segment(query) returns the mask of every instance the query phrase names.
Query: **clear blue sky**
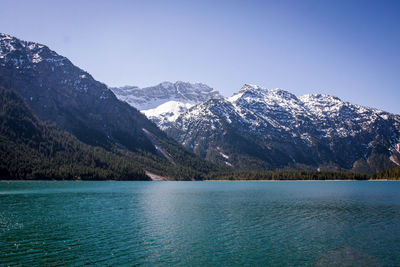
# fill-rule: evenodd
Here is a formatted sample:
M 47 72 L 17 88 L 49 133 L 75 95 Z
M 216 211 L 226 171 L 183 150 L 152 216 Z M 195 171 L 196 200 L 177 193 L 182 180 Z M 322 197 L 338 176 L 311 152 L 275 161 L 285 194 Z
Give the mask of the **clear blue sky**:
M 206 83 L 228 96 L 239 90 L 245 82 L 272 88 L 283 88 L 297 95 L 309 93 L 324 93 L 334 95 L 353 103 L 374 107 L 400 114 L 400 1 L 353 1 L 349 0 L 283 1 L 232 1 L 216 0 L 176 1 L 172 0 L 108 1 L 43 1 L 1 0 L 0 31 L 27 40 L 39 42 L 47 45 L 93 75 L 96 79 L 112 86 L 130 85 L 145 86 L 154 85 L 160 82 L 181 80 Z

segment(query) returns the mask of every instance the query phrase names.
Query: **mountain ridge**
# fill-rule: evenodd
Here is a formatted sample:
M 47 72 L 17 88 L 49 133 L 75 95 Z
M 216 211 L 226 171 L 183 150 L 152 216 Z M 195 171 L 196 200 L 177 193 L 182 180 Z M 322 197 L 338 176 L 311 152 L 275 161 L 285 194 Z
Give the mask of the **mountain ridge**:
M 107 150 L 117 148 L 131 151 L 148 157 L 170 164 L 170 168 L 175 168 L 174 163 L 183 162 L 178 168 L 197 177 L 200 172 L 215 168 L 196 158 L 189 150 L 206 159 L 227 168 L 252 169 L 311 169 L 373 173 L 394 167 L 400 163 L 400 116 L 379 110 L 345 102 L 336 97 L 322 94 L 312 94 L 297 96 L 283 89 L 267 89 L 260 86 L 246 84 L 235 94 L 225 99 L 214 89 L 202 83 L 192 84 L 178 81 L 174 83 L 166 82 L 148 88 L 125 87 L 127 97 L 133 92 L 140 94 L 135 99 L 141 103 L 142 113 L 127 103 L 119 100 L 124 93 L 117 96 L 104 84 L 97 81 L 88 73 L 75 66 L 66 58 L 57 54 L 44 45 L 23 41 L 8 35 L 0 34 L 0 85 L 16 91 L 40 119 L 52 121 L 88 145 L 100 146 Z M 188 150 L 183 149 L 176 141 L 184 145 Z M 161 131 L 155 123 L 166 131 Z M 191 166 L 196 169 L 192 173 Z M 154 121 L 149 121 L 146 116 Z
M 99 146 L 109 151 L 120 148 L 137 154 L 136 160 L 142 161 L 142 165 L 151 162 L 150 171 L 161 175 L 163 170 L 170 176 L 188 179 L 196 179 L 213 166 L 198 158 L 160 130 L 157 126 L 136 109 L 128 104 L 117 99 L 113 92 L 104 84 L 95 80 L 90 74 L 74 65 L 66 58 L 51 50 L 45 45 L 24 41 L 6 34 L 0 34 L 0 86 L 16 91 L 40 120 L 53 122 L 62 129 L 67 131 L 84 143 L 93 146 Z M 172 166 L 160 151 L 161 149 L 172 157 L 180 159 L 178 166 Z M 153 136 L 149 138 L 148 132 Z
M 351 170 L 371 173 L 399 165 L 400 116 L 379 110 L 351 104 L 343 101 L 336 97 L 322 94 L 311 94 L 298 97 L 287 91 L 280 89 L 268 89 L 257 86 L 245 84 L 237 93 L 226 99 L 206 102 L 193 107 L 178 117 L 176 121 L 165 132 L 199 155 L 214 162 L 229 164 L 242 168 L 269 168 L 302 167 L 341 170 Z M 247 160 L 255 164 L 246 164 L 239 158 L 241 153 L 248 156 Z M 229 156 L 231 151 L 231 157 L 239 157 L 229 162 L 221 153 Z M 367 163 L 377 157 L 381 158 L 379 163 Z M 254 151 L 246 151 L 243 147 L 254 146 Z M 225 151 L 217 151 L 222 149 L 224 143 L 227 147 Z

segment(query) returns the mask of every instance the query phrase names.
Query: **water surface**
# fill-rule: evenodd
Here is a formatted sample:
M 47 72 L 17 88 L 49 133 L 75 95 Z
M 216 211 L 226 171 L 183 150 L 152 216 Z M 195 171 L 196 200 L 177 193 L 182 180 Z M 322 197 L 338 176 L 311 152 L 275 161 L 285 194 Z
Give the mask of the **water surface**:
M 85 264 L 112 265 L 227 265 L 314 266 L 356 266 L 360 265 L 377 266 L 400 266 L 400 182 L 339 181 L 335 182 L 109 182 L 74 182 L 68 181 L 12 182 L 2 181 L 0 185 L 0 265 L 81 265 Z

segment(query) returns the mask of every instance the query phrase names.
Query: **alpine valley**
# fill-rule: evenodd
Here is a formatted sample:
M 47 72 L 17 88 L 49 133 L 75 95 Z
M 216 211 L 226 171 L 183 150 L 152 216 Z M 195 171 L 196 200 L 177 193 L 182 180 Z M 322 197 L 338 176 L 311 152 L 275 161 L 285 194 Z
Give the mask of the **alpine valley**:
M 51 50 L 47 46 L 32 42 L 23 41 L 6 34 L 0 34 L 0 179 L 157 179 L 191 180 L 230 177 L 235 171 L 244 177 L 273 177 L 273 171 L 284 173 L 283 177 L 306 178 L 328 177 L 325 173 L 331 172 L 331 177 L 340 177 L 332 172 L 351 172 L 358 174 L 371 174 L 392 169 L 400 164 L 400 116 L 382 111 L 345 102 L 334 96 L 322 95 L 297 96 L 280 89 L 269 90 L 255 85 L 244 85 L 233 97 L 225 98 L 216 90 L 202 83 L 174 82 L 164 82 L 153 87 L 141 88 L 130 86 L 111 88 L 93 78 L 90 74 L 74 65 L 71 61 Z M 264 172 L 262 176 L 254 171 Z M 292 170 L 292 174 L 285 173 Z

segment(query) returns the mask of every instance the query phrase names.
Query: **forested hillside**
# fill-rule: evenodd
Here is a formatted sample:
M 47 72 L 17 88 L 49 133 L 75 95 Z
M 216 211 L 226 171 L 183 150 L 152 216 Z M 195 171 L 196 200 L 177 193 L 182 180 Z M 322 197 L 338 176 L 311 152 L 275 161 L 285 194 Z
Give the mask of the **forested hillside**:
M 398 167 L 378 173 L 372 176 L 373 179 L 387 179 L 396 180 L 400 180 L 400 166 Z
M 0 151 L 1 155 L 0 162 L 0 178 L 19 179 L 93 179 L 101 180 L 110 179 L 148 180 L 148 178 L 138 164 L 125 158 L 124 156 L 109 152 L 99 147 L 94 147 L 84 144 L 68 133 L 59 129 L 54 125 L 42 123 L 31 111 L 17 94 L 12 91 L 0 87 Z

